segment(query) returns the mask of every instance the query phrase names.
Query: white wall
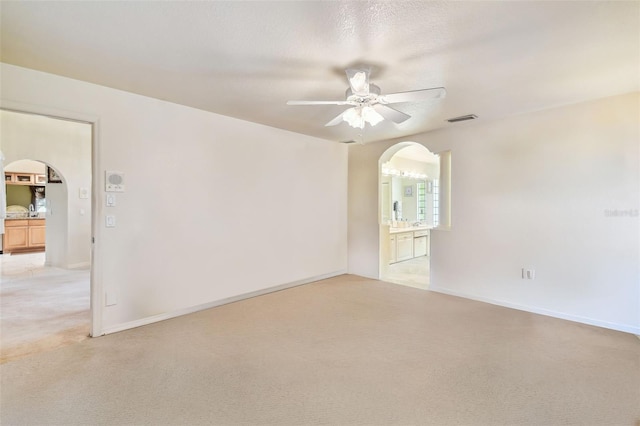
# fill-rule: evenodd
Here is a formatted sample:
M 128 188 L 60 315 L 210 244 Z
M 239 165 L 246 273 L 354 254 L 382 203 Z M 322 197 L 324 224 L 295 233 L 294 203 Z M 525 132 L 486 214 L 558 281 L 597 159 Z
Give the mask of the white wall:
M 422 173 L 427 175 L 429 180 L 437 179 L 439 176 L 439 163 L 429 163 L 408 159 L 403 157 L 393 156 L 389 162 L 389 166 L 392 168 L 409 172 L 413 171 L 415 172 Z
M 431 289 L 517 308 L 640 334 L 640 232 L 638 212 L 640 201 L 640 157 L 639 94 L 635 93 L 510 118 L 495 122 L 468 123 L 410 138 L 435 152 L 451 150 L 452 230 L 432 232 Z M 377 182 L 377 160 L 384 151 L 398 141 L 349 147 L 349 272 L 375 278 L 378 271 Z M 534 281 L 521 280 L 521 267 L 534 267 L 537 275 Z
M 30 159 L 43 162 L 55 168 L 63 178 L 64 184 L 48 183 L 45 188 L 48 208 L 47 215 L 46 260 L 48 265 L 66 268 L 88 267 L 90 263 L 91 249 L 90 245 L 91 231 L 91 126 L 88 124 L 8 111 L 0 111 L 1 137 L 1 146 L 7 161 Z M 79 191 L 81 187 L 89 189 L 89 198 L 79 199 Z
M 46 174 L 46 166 L 44 163 L 37 161 L 24 159 L 15 161 L 10 164 L 5 165 L 5 172 L 25 173 Z M 3 138 L 0 138 L 0 146 L 1 146 Z M 0 111 L 0 115 L 4 113 L 3 111 Z M 2 127 L 4 128 L 4 124 Z
M 344 272 L 347 266 L 346 211 L 347 149 L 343 145 L 74 80 L 3 64 L 1 71 L 3 103 L 21 104 L 95 117 L 98 142 L 96 179 L 98 188 L 104 188 L 104 171 L 111 170 L 125 172 L 126 192 L 117 194 L 117 206 L 105 208 L 103 190 L 98 191 L 95 267 L 103 289 L 117 300 L 117 304 L 104 308 L 102 327 L 108 331 L 139 324 L 142 320 L 277 286 Z M 117 228 L 104 228 L 104 215 L 116 215 Z M 174 202 L 178 192 L 181 200 L 198 200 L 189 205 Z
M 82 266 L 90 266 L 90 245 L 91 223 L 86 224 L 86 228 L 81 230 L 86 234 L 84 239 L 72 241 L 70 234 L 70 229 L 78 225 L 69 221 L 69 217 L 72 213 L 69 200 L 66 184 L 48 184 L 45 189 L 47 200 L 46 231 L 46 265 L 67 268 L 69 265 L 74 266 L 79 263 Z M 84 255 L 82 263 L 75 259 L 70 264 L 69 259 L 68 247 L 77 245 L 84 249 Z

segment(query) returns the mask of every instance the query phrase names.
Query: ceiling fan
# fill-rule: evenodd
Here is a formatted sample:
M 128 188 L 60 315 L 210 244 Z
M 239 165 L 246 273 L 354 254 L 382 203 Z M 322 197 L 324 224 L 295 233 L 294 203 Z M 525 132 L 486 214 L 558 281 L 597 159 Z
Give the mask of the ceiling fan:
M 424 101 L 429 99 L 442 98 L 446 95 L 445 87 L 440 87 L 381 95 L 380 88 L 369 81 L 370 67 L 360 67 L 358 68 L 350 68 L 345 70 L 349 84 L 344 101 L 288 101 L 286 105 L 348 105 L 352 107 L 344 111 L 326 124 L 324 126 L 334 126 L 344 122 L 355 128 L 363 129 L 366 122 L 373 126 L 386 119 L 398 124 L 404 122 L 412 116 L 388 106 L 389 104 Z

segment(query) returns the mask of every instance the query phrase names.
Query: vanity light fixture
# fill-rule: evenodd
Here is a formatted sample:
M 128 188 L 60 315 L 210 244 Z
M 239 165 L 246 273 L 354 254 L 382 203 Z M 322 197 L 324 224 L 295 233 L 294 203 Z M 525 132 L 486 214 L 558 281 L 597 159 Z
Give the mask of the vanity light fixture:
M 413 179 L 424 180 L 428 178 L 427 174 L 410 171 L 402 171 L 384 166 L 382 168 L 382 174 L 386 176 L 398 176 L 406 178 Z

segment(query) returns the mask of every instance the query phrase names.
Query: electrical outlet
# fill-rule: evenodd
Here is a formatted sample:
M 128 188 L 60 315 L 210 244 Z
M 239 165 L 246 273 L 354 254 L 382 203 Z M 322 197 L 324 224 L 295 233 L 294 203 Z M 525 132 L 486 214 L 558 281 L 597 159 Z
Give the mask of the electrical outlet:
M 105 293 L 105 306 L 112 306 L 117 304 L 117 300 L 116 295 L 114 291 L 110 291 Z
M 533 280 L 535 277 L 535 269 L 531 268 L 522 268 L 522 279 L 524 279 Z

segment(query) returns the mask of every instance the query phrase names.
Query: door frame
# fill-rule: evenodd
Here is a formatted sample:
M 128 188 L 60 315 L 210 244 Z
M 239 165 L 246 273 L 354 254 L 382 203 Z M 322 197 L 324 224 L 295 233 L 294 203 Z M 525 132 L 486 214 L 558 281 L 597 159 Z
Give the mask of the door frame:
M 103 286 L 100 278 L 101 258 L 100 244 L 101 238 L 101 229 L 98 218 L 102 215 L 102 205 L 98 196 L 100 193 L 99 159 L 100 149 L 100 120 L 98 116 L 63 110 L 55 108 L 39 105 L 28 104 L 0 99 L 0 109 L 13 112 L 43 116 L 55 119 L 78 122 L 91 125 L 91 180 L 92 193 L 91 208 L 91 240 L 90 267 L 90 328 L 89 333 L 91 337 L 97 337 L 103 335 Z
M 377 190 L 378 198 L 377 202 L 378 216 L 378 239 L 379 243 L 378 256 L 378 279 L 383 279 L 387 274 L 389 269 L 389 265 L 388 261 L 390 257 L 389 248 L 390 229 L 389 225 L 383 223 L 383 207 L 382 168 L 383 164 L 389 161 L 402 149 L 412 146 L 417 146 L 422 148 L 432 154 L 440 156 L 439 165 L 439 176 L 441 183 L 443 176 L 443 168 L 442 153 L 433 151 L 423 144 L 409 140 L 405 141 L 399 142 L 388 147 L 379 157 L 377 167 Z M 431 234 L 428 241 L 429 246 L 427 249 L 430 257 Z M 429 287 L 431 284 L 431 268 L 429 268 Z M 445 228 L 439 226 L 430 230 L 440 230 Z M 431 257 L 428 262 L 431 264 Z

